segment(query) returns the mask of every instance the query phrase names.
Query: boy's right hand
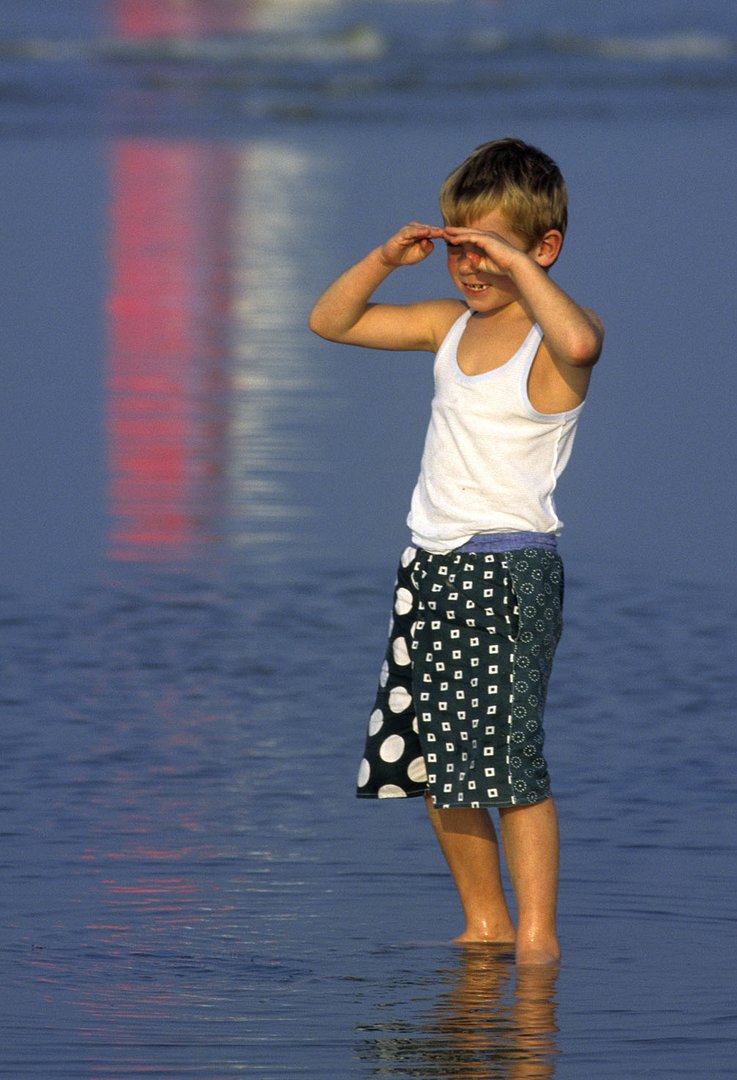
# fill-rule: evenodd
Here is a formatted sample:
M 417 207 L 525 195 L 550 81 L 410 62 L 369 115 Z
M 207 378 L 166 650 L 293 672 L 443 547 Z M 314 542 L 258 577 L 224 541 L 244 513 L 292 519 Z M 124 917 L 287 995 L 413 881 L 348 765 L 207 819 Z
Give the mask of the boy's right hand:
M 411 222 L 402 228 L 383 244 L 379 250 L 381 259 L 387 267 L 394 269 L 402 266 L 415 265 L 429 256 L 434 250 L 433 240 L 444 236 L 443 230 L 437 227 L 423 224 L 418 222 Z

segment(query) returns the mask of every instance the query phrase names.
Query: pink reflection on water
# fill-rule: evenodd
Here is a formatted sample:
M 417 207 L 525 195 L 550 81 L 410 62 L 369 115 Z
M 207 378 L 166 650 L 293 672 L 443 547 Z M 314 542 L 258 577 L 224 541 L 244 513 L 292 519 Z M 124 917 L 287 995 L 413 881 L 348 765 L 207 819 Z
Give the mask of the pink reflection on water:
M 115 6 L 115 20 L 117 32 L 131 38 L 146 38 L 161 35 L 196 36 L 245 30 L 252 24 L 254 11 L 263 6 L 262 0 L 235 2 L 231 0 L 120 0 Z

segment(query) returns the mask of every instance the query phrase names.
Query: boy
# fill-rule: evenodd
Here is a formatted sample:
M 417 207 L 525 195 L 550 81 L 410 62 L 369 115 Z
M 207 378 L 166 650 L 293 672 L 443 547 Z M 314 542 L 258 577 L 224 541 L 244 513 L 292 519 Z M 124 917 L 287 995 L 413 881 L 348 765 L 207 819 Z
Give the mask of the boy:
M 555 542 L 561 527 L 553 499 L 555 484 L 569 457 L 578 418 L 604 335 L 597 314 L 576 304 L 547 275 L 560 253 L 567 224 L 567 190 L 557 165 L 541 151 L 513 138 L 479 146 L 446 180 L 439 195 L 443 226 L 411 222 L 338 278 L 315 303 L 309 328 L 327 340 L 373 348 L 435 352 L 435 393 L 421 466 L 408 520 L 413 539 L 399 566 L 389 644 L 358 778 L 359 797 L 424 796 L 430 819 L 460 896 L 467 926 L 456 942 L 515 943 L 518 964 L 556 963 L 560 955 L 556 926 L 559 845 L 557 820 L 543 748 L 542 714 L 554 650 L 560 635 L 563 573 Z M 449 275 L 464 299 L 440 299 L 402 305 L 371 302 L 375 290 L 395 269 L 420 263 L 432 253 L 436 241 L 446 242 Z M 497 807 L 504 851 L 517 905 L 516 933 L 503 895 L 498 838 L 488 810 Z

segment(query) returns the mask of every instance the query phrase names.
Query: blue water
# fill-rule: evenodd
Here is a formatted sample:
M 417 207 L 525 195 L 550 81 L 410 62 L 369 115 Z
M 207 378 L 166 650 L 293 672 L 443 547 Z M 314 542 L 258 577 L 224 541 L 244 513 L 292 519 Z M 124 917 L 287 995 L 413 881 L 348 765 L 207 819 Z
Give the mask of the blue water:
M 737 182 L 737 14 L 727 3 L 623 5 L 481 2 L 409 2 L 40 3 L 6 2 L 0 29 L 0 308 L 3 312 L 0 633 L 1 705 L 0 1076 L 48 1079 L 140 1076 L 464 1080 L 733 1077 L 737 1055 L 734 799 L 735 515 L 733 487 L 736 324 L 730 254 L 737 242 L 732 193 Z M 514 131 L 557 157 L 569 181 L 573 219 L 557 278 L 604 317 L 609 335 L 560 498 L 568 579 L 565 628 L 551 688 L 547 744 L 563 830 L 560 923 L 565 960 L 558 976 L 518 976 L 508 955 L 451 947 L 461 913 L 418 802 L 372 807 L 353 799 L 353 782 L 385 633 L 388 595 L 424 431 L 430 386 L 427 356 L 388 356 L 330 346 L 306 334 L 305 315 L 323 283 L 407 218 L 434 218 L 437 182 L 477 142 Z M 440 259 L 391 282 L 396 299 L 449 290 Z

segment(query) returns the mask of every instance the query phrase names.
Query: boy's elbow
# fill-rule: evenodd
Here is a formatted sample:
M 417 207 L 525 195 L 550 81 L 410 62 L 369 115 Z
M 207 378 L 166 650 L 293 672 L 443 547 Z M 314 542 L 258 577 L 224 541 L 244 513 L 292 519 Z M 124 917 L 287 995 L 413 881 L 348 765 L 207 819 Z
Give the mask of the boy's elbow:
M 587 341 L 581 341 L 575 343 L 569 354 L 569 362 L 572 366 L 584 368 L 591 367 L 597 362 L 601 354 L 602 346 L 602 340 L 598 338 Z
M 318 303 L 312 310 L 308 318 L 308 329 L 322 339 L 332 342 L 340 343 L 346 340 L 345 331 L 331 314 L 322 309 Z
M 307 326 L 310 331 L 323 339 L 330 340 L 330 334 L 325 320 L 320 318 L 319 314 L 314 308 L 309 316 Z
M 596 363 L 601 354 L 604 334 L 602 325 L 599 320 L 596 318 L 591 320 L 590 325 L 578 331 L 569 343 L 568 348 L 568 359 L 570 364 L 577 367 L 591 367 Z

